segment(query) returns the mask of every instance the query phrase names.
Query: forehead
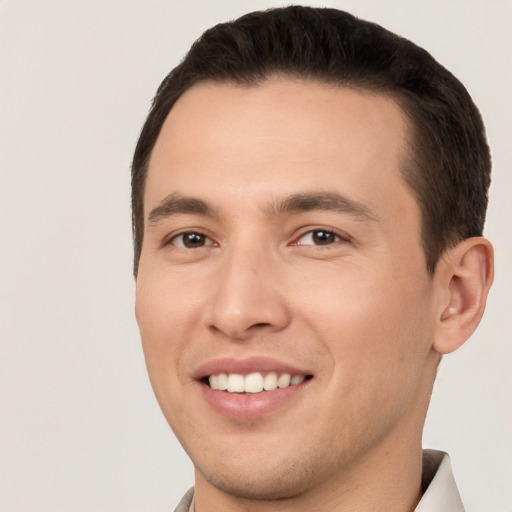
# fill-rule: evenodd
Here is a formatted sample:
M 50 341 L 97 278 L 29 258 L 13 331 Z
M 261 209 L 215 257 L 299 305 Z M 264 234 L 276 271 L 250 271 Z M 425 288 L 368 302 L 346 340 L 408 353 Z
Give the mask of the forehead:
M 254 86 L 204 83 L 194 86 L 179 99 L 166 119 L 151 156 L 146 187 L 146 211 L 154 203 L 175 192 L 191 195 L 206 195 L 213 201 L 221 201 L 244 189 L 250 189 L 255 198 L 261 190 L 261 199 L 268 198 L 269 190 L 278 195 L 293 192 L 293 188 L 318 189 L 332 186 L 360 201 L 379 201 L 398 184 L 401 191 L 410 195 L 400 171 L 406 149 L 407 124 L 403 112 L 393 99 L 385 95 L 297 79 L 275 78 Z

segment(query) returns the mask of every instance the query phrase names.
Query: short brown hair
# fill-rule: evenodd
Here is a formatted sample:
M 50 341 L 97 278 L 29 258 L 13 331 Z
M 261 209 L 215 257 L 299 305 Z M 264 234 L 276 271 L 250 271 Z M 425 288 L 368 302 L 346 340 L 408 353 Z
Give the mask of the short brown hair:
M 164 122 L 177 99 L 194 84 L 205 81 L 246 85 L 257 85 L 277 74 L 351 87 L 391 95 L 409 118 L 411 131 L 409 143 L 410 152 L 402 170 L 405 181 L 410 185 L 422 212 L 422 241 L 428 272 L 434 273 L 438 259 L 446 249 L 464 239 L 482 234 L 487 206 L 491 164 L 489 150 L 480 113 L 463 85 L 425 50 L 376 24 L 359 19 L 345 12 L 334 9 L 291 6 L 250 13 L 230 22 L 217 25 L 207 31 L 195 42 L 182 62 L 168 74 L 158 89 L 136 146 L 132 166 L 132 222 L 134 242 L 134 274 L 137 274 L 144 233 L 144 191 L 149 159 Z

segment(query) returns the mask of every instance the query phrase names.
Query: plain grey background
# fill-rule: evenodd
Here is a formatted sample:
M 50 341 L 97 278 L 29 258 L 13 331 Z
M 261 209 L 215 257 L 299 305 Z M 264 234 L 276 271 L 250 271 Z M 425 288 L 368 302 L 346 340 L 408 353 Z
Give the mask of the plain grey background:
M 149 385 L 133 313 L 134 285 L 131 275 L 131 242 L 129 196 L 129 168 L 132 151 L 156 87 L 205 28 L 252 10 L 291 3 L 257 0 L 217 1 L 111 0 L 4 0 L 0 2 L 0 326 L 0 508 L 1 512 L 169 511 L 192 482 L 192 467 L 161 415 Z M 425 47 L 464 82 L 483 114 L 493 154 L 494 174 L 486 233 L 496 248 L 496 280 L 482 324 L 471 341 L 442 362 L 425 431 L 425 445 L 450 451 L 458 484 L 469 511 L 501 512 L 512 511 L 512 272 L 512 181 L 511 177 L 512 3 L 508 0 L 393 0 L 308 1 L 308 5 L 335 6 L 379 23 Z

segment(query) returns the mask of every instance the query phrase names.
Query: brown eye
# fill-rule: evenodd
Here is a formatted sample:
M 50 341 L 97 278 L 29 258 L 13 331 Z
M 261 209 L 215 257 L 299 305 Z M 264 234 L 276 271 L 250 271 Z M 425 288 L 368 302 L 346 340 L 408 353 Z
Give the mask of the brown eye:
M 211 240 L 207 237 L 201 233 L 193 232 L 186 232 L 188 233 L 183 233 L 173 238 L 171 242 L 175 246 L 189 249 L 200 248 L 204 246 L 213 244 Z
M 312 238 L 315 244 L 319 245 L 323 245 L 333 243 L 336 241 L 336 236 L 334 233 L 326 231 L 314 231 L 312 235 Z
M 334 233 L 330 231 L 324 230 L 315 230 L 305 233 L 297 242 L 298 245 L 327 245 L 335 243 L 341 240 L 339 236 Z

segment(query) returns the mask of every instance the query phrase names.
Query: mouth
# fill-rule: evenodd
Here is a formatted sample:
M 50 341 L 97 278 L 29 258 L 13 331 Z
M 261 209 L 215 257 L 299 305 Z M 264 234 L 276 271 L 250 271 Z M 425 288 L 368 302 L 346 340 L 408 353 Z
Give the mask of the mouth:
M 193 374 L 193 378 L 200 384 L 201 393 L 208 405 L 217 413 L 226 418 L 241 420 L 254 420 L 271 416 L 278 411 L 283 412 L 284 408 L 292 407 L 300 398 L 314 376 L 312 372 L 273 358 L 261 357 L 250 357 L 245 359 L 225 358 L 211 360 L 203 365 Z
M 313 375 L 299 374 L 294 374 L 286 372 L 268 371 L 270 372 L 254 372 L 243 375 L 239 373 L 220 373 L 212 374 L 204 378 L 203 382 L 209 386 L 213 390 L 224 391 L 228 393 L 244 393 L 257 394 L 286 388 L 299 385 L 306 381 L 311 379 Z

